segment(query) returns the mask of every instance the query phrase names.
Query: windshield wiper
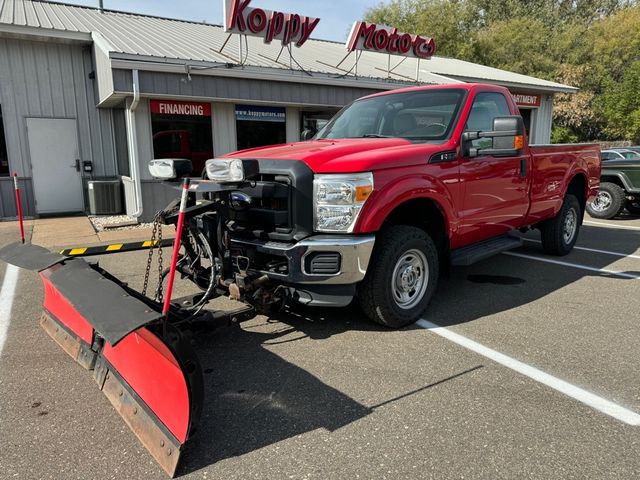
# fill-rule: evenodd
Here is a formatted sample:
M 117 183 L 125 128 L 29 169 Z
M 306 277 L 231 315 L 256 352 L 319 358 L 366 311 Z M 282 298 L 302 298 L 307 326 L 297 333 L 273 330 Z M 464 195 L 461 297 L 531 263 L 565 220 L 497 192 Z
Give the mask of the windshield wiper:
M 365 134 L 360 138 L 395 138 L 395 137 L 388 135 L 384 135 L 369 133 L 371 134 Z

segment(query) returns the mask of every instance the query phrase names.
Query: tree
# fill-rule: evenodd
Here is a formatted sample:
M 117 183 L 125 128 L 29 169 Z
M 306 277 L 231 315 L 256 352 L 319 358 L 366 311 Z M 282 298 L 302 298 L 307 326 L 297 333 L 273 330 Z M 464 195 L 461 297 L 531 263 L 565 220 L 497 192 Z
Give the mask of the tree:
M 368 21 L 395 26 L 404 31 L 435 37 L 439 54 L 571 85 L 580 88 L 578 94 L 556 94 L 554 118 L 555 123 L 554 140 L 591 140 L 599 138 L 639 140 L 640 109 L 636 96 L 640 96 L 640 66 L 640 7 L 637 0 L 392 0 L 367 10 L 365 17 Z
M 635 143 L 640 143 L 640 60 L 636 60 L 626 69 L 621 82 L 608 81 L 604 93 L 599 100 L 599 109 L 607 120 L 604 132 L 610 139 L 623 139 L 630 140 Z
M 539 20 L 521 17 L 507 20 L 496 21 L 488 27 L 477 33 L 474 45 L 475 62 L 523 74 L 550 79 L 554 78 L 558 66 L 556 61 L 549 55 L 552 40 L 550 29 Z
M 377 6 L 367 10 L 364 17 L 366 21 L 397 27 L 399 30 L 431 37 L 436 39 L 439 56 L 451 57 L 461 59 L 469 59 L 472 55 L 472 32 L 469 28 L 469 16 L 468 3 L 464 1 L 430 0 L 393 0 L 386 4 L 382 3 Z

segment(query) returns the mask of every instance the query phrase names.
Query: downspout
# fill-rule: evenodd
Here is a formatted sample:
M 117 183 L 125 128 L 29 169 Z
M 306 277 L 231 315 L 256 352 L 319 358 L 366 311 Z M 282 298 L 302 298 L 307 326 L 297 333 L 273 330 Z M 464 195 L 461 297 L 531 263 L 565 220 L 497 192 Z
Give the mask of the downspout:
M 128 137 L 128 146 L 130 173 L 130 177 L 134 185 L 135 210 L 131 215 L 136 218 L 140 217 L 143 212 L 140 171 L 138 157 L 138 149 L 136 125 L 135 111 L 140 101 L 139 80 L 138 70 L 134 69 L 132 72 L 133 99 L 126 112 L 126 117 Z

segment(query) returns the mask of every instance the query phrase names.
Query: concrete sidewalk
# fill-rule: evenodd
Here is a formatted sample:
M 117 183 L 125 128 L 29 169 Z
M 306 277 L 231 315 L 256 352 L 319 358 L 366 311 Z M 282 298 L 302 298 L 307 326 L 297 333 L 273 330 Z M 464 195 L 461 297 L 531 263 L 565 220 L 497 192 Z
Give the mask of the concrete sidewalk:
M 111 243 L 123 243 L 131 241 L 140 241 L 149 240 L 152 232 L 151 228 L 143 228 L 127 230 L 111 230 L 96 232 L 89 218 L 85 216 L 75 216 L 71 217 L 47 218 L 28 220 L 24 222 L 26 240 L 34 244 L 49 248 L 60 248 L 83 247 Z M 19 225 L 17 221 L 0 222 L 0 232 L 7 234 L 14 231 L 16 240 L 19 241 Z M 173 238 L 175 234 L 174 228 L 170 226 L 163 226 L 163 238 Z

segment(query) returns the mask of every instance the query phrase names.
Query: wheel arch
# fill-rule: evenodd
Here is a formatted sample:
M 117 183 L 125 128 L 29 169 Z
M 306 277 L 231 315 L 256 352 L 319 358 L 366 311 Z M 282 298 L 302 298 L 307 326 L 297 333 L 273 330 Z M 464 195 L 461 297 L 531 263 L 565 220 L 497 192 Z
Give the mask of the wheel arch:
M 582 210 L 583 214 L 584 214 L 587 199 L 589 194 L 588 189 L 588 183 L 586 175 L 582 173 L 576 173 L 572 178 L 568 185 L 566 193 L 574 195 L 578 200 Z
M 448 224 L 445 213 L 439 203 L 433 199 L 428 197 L 421 197 L 404 201 L 393 208 L 383 221 L 382 228 L 394 225 L 404 225 L 417 227 L 425 231 L 432 239 L 440 255 L 442 255 L 449 251 L 449 243 Z M 420 211 L 420 215 L 415 213 Z
M 600 179 L 601 183 L 612 183 L 617 185 L 624 190 L 628 190 L 627 180 L 623 174 L 619 172 L 610 172 L 612 173 L 607 172 L 602 174 Z

